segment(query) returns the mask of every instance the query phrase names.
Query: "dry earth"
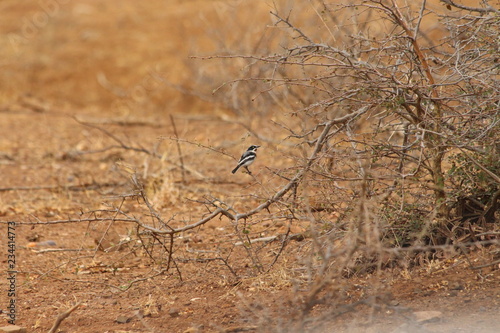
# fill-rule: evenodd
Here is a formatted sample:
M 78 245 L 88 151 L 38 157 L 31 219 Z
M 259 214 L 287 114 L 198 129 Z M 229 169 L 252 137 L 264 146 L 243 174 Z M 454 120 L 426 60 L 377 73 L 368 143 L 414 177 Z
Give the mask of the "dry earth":
M 16 323 L 32 332 L 48 332 L 58 314 L 78 303 L 82 303 L 61 325 L 60 332 L 178 332 L 245 331 L 259 325 L 264 317 L 282 320 L 300 304 L 300 290 L 296 291 L 288 268 L 300 255 L 300 243 L 292 245 L 270 272 L 256 275 L 245 253 L 236 249 L 231 259 L 238 280 L 222 262 L 203 260 L 205 252 L 225 243 L 231 226 L 227 220 L 217 220 L 183 235 L 176 251 L 177 267 L 164 274 L 157 274 L 159 268 L 138 247 L 107 253 L 95 250 L 95 224 L 84 222 L 43 224 L 47 222 L 93 217 L 90 211 L 109 209 L 109 204 L 118 204 L 117 195 L 131 193 L 129 174 L 115 163 L 120 160 L 136 167 L 148 180 L 147 187 L 159 212 L 165 217 L 174 216 L 179 225 L 195 221 L 205 214 L 204 206 L 195 202 L 208 194 L 231 200 L 240 209 L 251 207 L 259 200 L 244 200 L 260 186 L 247 175 L 232 176 L 228 173 L 242 148 L 254 140 L 241 125 L 225 121 L 234 115 L 177 87 L 190 88 L 200 76 L 193 77 L 199 62 L 188 56 L 213 52 L 218 46 L 209 36 L 219 28 L 224 31 L 225 16 L 252 10 L 255 16 L 265 18 L 269 9 L 265 5 L 253 7 L 243 2 L 195 1 L 90 1 L 80 2 L 63 0 L 25 1 L 4 0 L 0 4 L 0 175 L 0 204 L 2 271 L 8 270 L 7 221 L 16 222 Z M 326 323 L 321 332 L 497 332 L 499 328 L 500 290 L 499 265 L 474 270 L 469 267 L 492 262 L 492 248 L 478 248 L 472 253 L 434 260 L 412 270 L 388 269 L 375 276 L 365 275 L 339 281 L 351 299 L 361 299 L 366 293 L 385 295 L 385 306 L 375 309 L 365 305 Z M 264 165 L 268 163 L 278 167 L 279 151 L 265 146 L 254 168 L 257 179 L 274 181 Z M 185 182 L 180 171 L 173 121 L 179 138 L 204 146 L 182 143 L 184 164 L 200 173 L 189 173 Z M 1 280 L 0 307 L 3 311 L 0 326 L 8 324 L 8 283 L 5 272 Z M 418 324 L 414 319 L 414 311 L 441 311 L 440 319 Z M 123 208 L 128 214 L 146 217 L 144 207 L 134 200 L 126 202 Z M 118 143 L 160 152 L 164 157 L 159 160 L 140 152 L 118 147 Z M 135 229 L 129 223 L 114 223 L 112 231 L 123 237 Z M 268 223 L 260 235 L 267 236 L 283 232 L 284 225 Z M 33 246 L 30 242 L 54 241 L 54 246 Z M 204 82 L 209 92 L 217 85 L 213 82 Z M 264 133 L 270 126 L 265 122 L 259 125 Z M 203 146 L 219 148 L 215 152 Z

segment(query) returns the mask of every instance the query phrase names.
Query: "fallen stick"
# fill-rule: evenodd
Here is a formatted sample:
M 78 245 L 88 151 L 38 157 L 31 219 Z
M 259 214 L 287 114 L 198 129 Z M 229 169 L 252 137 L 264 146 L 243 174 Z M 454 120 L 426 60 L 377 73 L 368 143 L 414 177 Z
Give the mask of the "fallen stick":
M 51 329 L 50 329 L 48 333 L 55 333 L 62 322 L 65 319 L 74 311 L 75 311 L 77 307 L 82 303 L 80 302 L 79 302 L 65 312 L 59 314 Z
M 267 242 L 276 240 L 279 237 L 277 236 L 268 236 L 270 237 L 266 237 L 258 238 L 250 240 L 250 242 L 248 243 L 253 244 L 259 242 Z M 236 246 L 241 246 L 249 242 L 237 242 L 233 244 Z
M 297 234 L 293 234 L 288 237 L 286 236 L 289 234 L 283 234 L 272 236 L 251 239 L 250 242 L 244 241 L 246 242 L 237 242 L 233 244 L 236 246 L 241 246 L 247 244 L 252 244 L 260 242 L 268 242 L 273 241 L 279 238 L 279 237 L 283 238 L 283 236 L 289 240 L 301 241 L 307 237 L 302 233 L 295 233 Z

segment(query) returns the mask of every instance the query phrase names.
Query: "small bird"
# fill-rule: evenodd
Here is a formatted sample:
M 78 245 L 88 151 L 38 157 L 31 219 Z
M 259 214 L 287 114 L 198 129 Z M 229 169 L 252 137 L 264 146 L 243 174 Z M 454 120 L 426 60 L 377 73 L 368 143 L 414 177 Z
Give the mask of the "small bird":
M 251 145 L 242 155 L 238 163 L 238 164 L 232 171 L 233 174 L 237 172 L 237 170 L 241 167 L 245 167 L 249 174 L 251 174 L 250 169 L 249 171 L 248 166 L 252 164 L 255 160 L 257 155 L 256 154 L 257 149 L 261 146 L 255 145 Z

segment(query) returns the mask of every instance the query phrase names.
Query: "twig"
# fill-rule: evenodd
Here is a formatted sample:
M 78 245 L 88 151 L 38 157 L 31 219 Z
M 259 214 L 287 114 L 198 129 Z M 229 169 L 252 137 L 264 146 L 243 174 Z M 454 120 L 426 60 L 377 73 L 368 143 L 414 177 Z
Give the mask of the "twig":
M 489 263 L 477 266 L 470 266 L 469 268 L 473 270 L 477 270 L 483 268 L 495 265 L 499 263 L 500 263 L 500 259 Z
M 230 154 L 216 148 L 202 144 L 202 143 L 190 141 L 185 139 L 177 138 L 175 138 L 176 141 L 188 144 L 195 145 L 195 146 L 204 148 L 215 152 L 232 158 L 236 160 L 237 160 L 234 156 L 230 155 Z M 173 140 L 173 138 L 163 137 L 161 138 Z
M 73 117 L 74 120 L 80 124 L 100 131 L 117 143 L 116 146 L 107 147 L 99 151 L 94 151 L 96 152 L 105 151 L 110 149 L 117 148 L 134 151 L 148 155 L 161 160 L 165 160 L 167 162 L 180 168 L 184 169 L 190 173 L 202 179 L 206 179 L 207 177 L 196 170 L 181 166 L 174 162 L 169 160 L 164 159 L 164 156 L 154 151 L 152 151 L 142 147 L 136 147 L 128 145 L 115 135 L 105 129 L 93 124 L 85 122 Z
M 34 253 L 40 253 L 57 252 L 77 252 L 88 251 L 92 251 L 93 253 L 93 250 L 72 249 L 42 249 L 40 250 L 33 250 Z
M 264 237 L 252 239 L 247 243 L 251 243 L 250 244 L 261 242 L 268 242 L 276 240 L 279 237 L 277 236 L 267 236 L 269 237 Z M 241 242 L 237 242 L 233 245 L 237 246 L 240 246 L 245 245 L 245 242 L 243 242 L 239 241 Z
M 52 327 L 49 331 L 48 333 L 55 333 L 62 322 L 65 319 L 74 311 L 76 310 L 79 305 L 81 305 L 81 302 L 79 302 L 66 311 L 58 315 L 58 316 Z
M 394 254 L 398 254 L 402 252 L 425 252 L 435 250 L 442 250 L 459 249 L 466 248 L 470 246 L 487 245 L 500 245 L 500 239 L 494 239 L 492 240 L 475 241 L 464 243 L 453 244 L 433 245 L 422 245 L 406 247 L 387 248 L 383 248 L 382 251 L 388 253 Z
M 67 282 L 74 283 L 82 283 L 87 284 L 92 283 L 92 284 L 104 286 L 108 288 L 112 288 L 116 290 L 124 292 L 130 289 L 136 283 L 149 280 L 164 274 L 168 271 L 165 269 L 161 269 L 154 274 L 140 278 L 135 279 L 129 282 L 125 285 L 119 285 L 119 286 L 104 282 L 87 280 L 78 280 L 67 278 L 58 278 L 49 274 L 45 273 L 40 276 L 47 276 L 57 281 Z M 63 263 L 57 267 L 60 267 L 68 263 Z M 92 258 L 92 256 L 88 256 L 88 258 Z
M 106 229 L 99 240 L 96 247 L 94 251 L 94 258 L 97 254 L 97 252 L 100 248 L 103 249 L 102 244 L 102 243 L 106 237 L 110 229 L 116 218 L 121 210 L 121 208 L 125 202 L 125 198 L 122 198 L 120 205 L 116 211 L 114 215 L 110 220 L 109 224 L 108 224 Z
M 488 5 L 484 8 L 473 7 L 467 6 L 460 4 L 458 4 L 451 0 L 439 0 L 442 2 L 450 6 L 452 6 L 461 9 L 473 12 L 484 13 L 492 12 L 499 13 L 499 10 L 498 10 L 493 7 L 489 5 Z
M 183 157 L 181 147 L 179 143 L 179 138 L 176 126 L 174 119 L 174 118 L 171 113 L 170 115 L 170 119 L 174 132 L 174 136 L 175 134 L 177 148 L 179 156 L 179 160 L 181 165 L 181 169 L 182 183 L 185 184 L 186 182 L 185 171 Z
M 132 222 L 136 223 L 139 220 L 131 218 L 124 218 L 102 217 L 104 218 L 96 217 L 91 218 L 77 219 L 56 220 L 48 221 L 42 222 L 44 221 L 30 222 L 16 222 L 17 225 L 43 225 L 62 224 L 71 223 L 92 222 L 114 221 L 127 222 Z M 0 221 L 0 224 L 5 224 L 9 223 L 9 221 Z
M 429 83 L 432 88 L 435 84 L 435 80 L 429 65 L 425 56 L 421 49 L 419 44 L 411 31 L 398 6 L 395 0 L 391 0 L 393 8 L 389 9 L 389 8 L 381 4 L 389 13 L 393 17 L 397 23 L 405 32 L 405 33 L 410 40 L 414 51 L 420 62 L 423 70 L 427 78 Z M 438 98 L 437 89 L 432 89 L 431 93 L 433 98 Z
M 282 22 L 284 23 L 290 28 L 296 32 L 305 40 L 311 44 L 314 44 L 314 42 L 306 35 L 299 29 L 290 23 L 289 19 L 287 17 L 286 19 L 281 17 L 276 13 L 271 11 L 270 14 L 276 17 L 278 20 L 275 25 L 277 25 Z
M 256 331 L 258 328 L 258 326 L 251 325 L 249 326 L 237 326 L 228 328 L 223 330 L 222 332 L 227 333 L 234 333 L 241 332 Z
M 459 147 L 458 147 L 461 152 L 471 161 L 479 168 L 488 175 L 496 182 L 499 184 L 500 184 L 500 177 L 495 174 L 489 170 L 474 158 L 470 155 L 463 149 Z
M 286 234 L 283 237 L 281 246 L 278 252 L 273 259 L 273 260 L 269 265 L 267 271 L 268 272 L 269 272 L 283 252 L 288 242 L 288 237 L 291 231 L 290 225 L 289 223 Z
M 101 183 L 103 184 L 95 183 L 84 183 L 86 184 L 72 185 L 52 185 L 30 186 L 6 187 L 0 188 L 0 192 L 17 191 L 25 191 L 48 190 L 56 190 L 63 189 L 71 191 L 91 190 L 95 190 L 103 187 L 122 186 L 126 183 Z
M 141 227 L 145 229 L 153 232 L 159 234 L 171 235 L 176 234 L 192 229 L 196 228 L 206 223 L 214 218 L 224 211 L 222 208 L 218 208 L 210 214 L 204 218 L 194 223 L 176 229 L 170 228 L 169 230 L 159 229 L 142 223 L 138 220 L 133 221 Z
M 140 147 L 140 148 L 127 145 L 120 139 L 109 131 L 99 126 L 89 123 L 82 121 L 75 117 L 72 118 L 78 123 L 84 126 L 86 126 L 100 131 L 113 140 L 117 143 L 118 143 L 121 148 L 128 150 L 145 153 L 152 156 L 158 157 L 162 158 L 159 155 L 144 148 Z

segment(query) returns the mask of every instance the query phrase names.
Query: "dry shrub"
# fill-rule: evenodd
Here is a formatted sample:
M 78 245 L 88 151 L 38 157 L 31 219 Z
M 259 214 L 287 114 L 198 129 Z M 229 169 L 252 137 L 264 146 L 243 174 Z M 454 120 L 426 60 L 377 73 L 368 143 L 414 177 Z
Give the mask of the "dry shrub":
M 288 218 L 292 221 L 309 221 L 306 245 L 299 247 L 308 254 L 301 263 L 307 268 L 308 291 L 299 308 L 298 332 L 306 328 L 308 315 L 316 305 L 327 303 L 341 294 L 333 282 L 342 277 L 374 271 L 394 262 L 390 248 L 415 248 L 405 254 L 432 252 L 444 245 L 457 246 L 471 241 L 497 244 L 493 230 L 498 225 L 498 126 L 499 118 L 498 61 L 498 10 L 492 7 L 466 8 L 444 0 L 448 8 L 439 6 L 438 2 L 413 2 L 372 0 L 337 4 L 321 2 L 275 2 L 268 25 L 261 38 L 242 38 L 244 42 L 205 58 L 211 66 L 221 65 L 219 74 L 228 75 L 217 89 L 215 99 L 234 112 L 259 139 L 265 139 L 269 145 L 279 145 L 281 152 L 295 162 L 293 166 L 273 171 L 291 187 L 273 203 L 267 216 L 259 212 L 257 219 Z M 276 124 L 276 135 L 261 135 L 256 128 L 269 120 Z M 480 229 L 460 226 L 463 221 L 475 226 L 477 221 L 484 221 Z M 473 209 L 475 221 L 468 217 Z

